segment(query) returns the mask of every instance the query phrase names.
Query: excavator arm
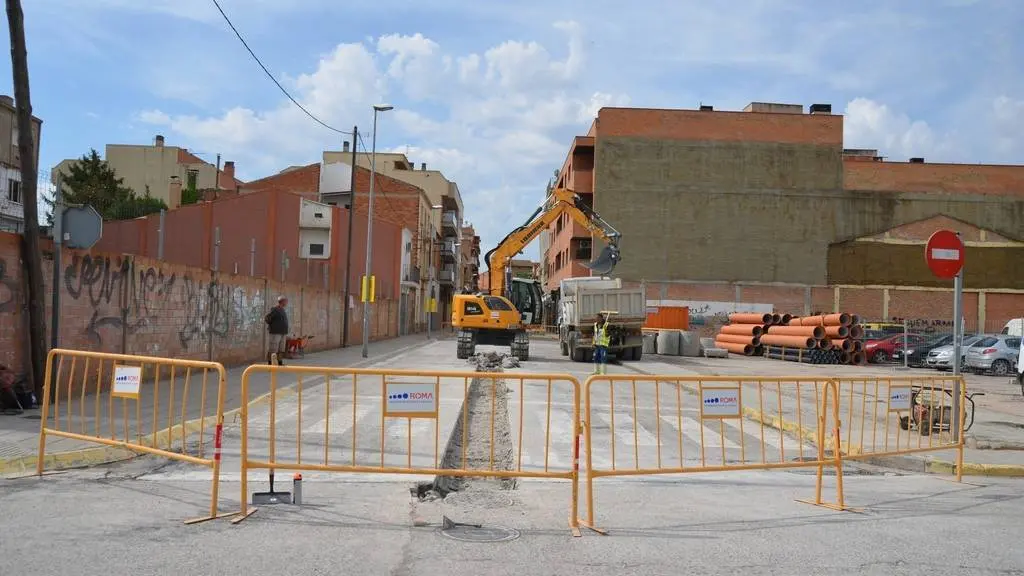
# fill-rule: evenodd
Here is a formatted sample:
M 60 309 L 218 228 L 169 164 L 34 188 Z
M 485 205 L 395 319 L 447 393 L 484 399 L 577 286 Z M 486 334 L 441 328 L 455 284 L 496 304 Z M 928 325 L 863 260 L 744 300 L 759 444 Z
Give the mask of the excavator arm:
M 594 236 L 600 237 L 608 244 L 597 258 L 586 266 L 600 276 L 607 275 L 614 269 L 620 258 L 618 246 L 620 234 L 589 207 L 579 201 L 579 196 L 570 190 L 556 188 L 552 192 L 523 225 L 512 231 L 493 249 L 484 256 L 489 269 L 490 295 L 508 296 L 507 291 L 511 284 L 510 263 L 513 257 L 521 253 L 543 230 L 548 229 L 555 220 L 565 213 L 588 230 Z

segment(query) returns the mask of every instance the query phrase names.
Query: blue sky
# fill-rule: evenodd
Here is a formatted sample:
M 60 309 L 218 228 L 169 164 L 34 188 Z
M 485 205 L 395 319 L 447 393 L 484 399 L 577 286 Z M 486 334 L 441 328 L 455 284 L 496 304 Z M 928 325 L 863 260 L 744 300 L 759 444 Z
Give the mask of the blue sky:
M 1024 163 L 1024 41 L 1024 4 L 1018 0 L 904 0 L 832 3 L 791 0 L 560 1 L 520 0 L 516 2 L 276 0 L 220 0 L 221 5 L 268 68 L 292 94 L 326 123 L 346 131 L 358 124 L 368 147 L 372 103 L 387 102 L 396 106 L 378 124 L 378 149 L 403 151 L 458 181 L 466 208 L 465 219 L 475 225 L 487 250 L 535 207 L 553 170 L 561 165 L 573 135 L 584 133 L 601 105 L 694 108 L 701 102 L 723 109 L 740 109 L 750 101 L 827 102 L 845 115 L 846 147 L 877 148 L 896 161 L 919 155 L 930 161 Z M 288 102 L 245 51 L 209 0 L 24 0 L 34 113 L 43 119 L 42 169 L 109 143 L 148 143 L 157 133 L 213 162 L 217 153 L 236 162 L 239 179 L 248 180 L 272 174 L 290 165 L 317 162 L 323 149 L 339 149 L 343 137 L 321 127 Z M 12 94 L 9 59 L 1 59 L 8 80 L 4 93 Z

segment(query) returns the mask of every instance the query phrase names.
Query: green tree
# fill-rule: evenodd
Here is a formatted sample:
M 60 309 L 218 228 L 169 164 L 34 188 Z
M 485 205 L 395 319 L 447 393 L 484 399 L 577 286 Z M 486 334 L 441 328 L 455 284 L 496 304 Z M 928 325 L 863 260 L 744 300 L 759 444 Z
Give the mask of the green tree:
M 189 170 L 187 176 L 187 182 L 185 187 L 182 192 L 181 205 L 188 205 L 197 203 L 200 197 L 200 194 L 197 188 L 198 170 Z
M 93 206 L 105 220 L 129 219 L 147 215 L 168 208 L 163 200 L 151 197 L 147 191 L 141 198 L 123 184 L 123 178 L 117 177 L 115 171 L 102 160 L 94 148 L 75 163 L 69 163 L 68 172 L 62 176 L 62 193 L 65 204 L 87 204 Z M 49 224 L 53 224 L 53 210 L 54 198 L 47 193 L 42 199 L 49 208 Z

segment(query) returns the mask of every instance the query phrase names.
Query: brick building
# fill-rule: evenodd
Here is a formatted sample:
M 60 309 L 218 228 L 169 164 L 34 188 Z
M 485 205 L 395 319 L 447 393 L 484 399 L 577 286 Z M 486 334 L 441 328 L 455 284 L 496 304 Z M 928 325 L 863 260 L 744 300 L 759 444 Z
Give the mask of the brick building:
M 398 285 L 396 297 L 400 302 L 400 335 L 425 330 L 426 324 L 426 299 L 429 295 L 428 275 L 421 270 L 433 268 L 437 270 L 442 255 L 428 241 L 437 234 L 431 222 L 431 203 L 424 191 L 416 186 L 377 172 L 374 184 L 374 227 L 383 222 L 400 230 L 398 253 Z M 288 168 L 278 174 L 243 184 L 242 197 L 259 192 L 286 192 L 340 207 L 343 220 L 347 221 L 351 175 L 350 167 L 343 164 L 314 163 L 307 165 Z M 358 166 L 355 175 L 356 200 L 355 205 L 355 216 L 365 218 L 369 207 L 370 171 Z M 365 224 L 360 235 L 358 227 L 354 228 L 353 243 L 353 261 L 365 262 Z M 387 253 L 381 251 L 382 245 L 374 243 L 374 262 L 379 258 L 388 258 Z M 344 261 L 344 253 L 338 256 Z
M 462 282 L 462 288 L 472 291 L 477 291 L 480 275 L 480 236 L 476 234 L 472 225 L 466 225 L 461 228 L 461 258 L 462 270 L 461 274 Z
M 1024 312 L 1024 279 L 1010 263 L 1024 261 L 1024 167 L 928 163 L 921 157 L 905 162 L 886 161 L 874 150 L 852 150 L 843 148 L 843 116 L 832 114 L 830 105 L 812 105 L 806 114 L 802 105 L 752 103 L 742 111 L 684 110 L 601 108 L 587 135 L 575 138 L 559 172 L 556 185 L 576 191 L 622 234 L 621 261 L 615 273 L 627 281 L 646 284 L 650 301 L 686 301 L 706 310 L 727 311 L 730 305 L 765 306 L 792 313 L 841 309 L 876 318 L 904 317 L 928 321 L 951 317 L 951 283 L 936 282 L 924 265 L 923 246 L 929 234 L 940 226 L 956 227 L 969 239 L 965 286 L 976 299 L 974 321 L 979 329 L 999 329 L 1006 318 Z M 554 291 L 562 278 L 590 274 L 581 264 L 603 248 L 602 240 L 589 238 L 580 225 L 563 218 L 549 227 L 543 260 L 546 290 Z

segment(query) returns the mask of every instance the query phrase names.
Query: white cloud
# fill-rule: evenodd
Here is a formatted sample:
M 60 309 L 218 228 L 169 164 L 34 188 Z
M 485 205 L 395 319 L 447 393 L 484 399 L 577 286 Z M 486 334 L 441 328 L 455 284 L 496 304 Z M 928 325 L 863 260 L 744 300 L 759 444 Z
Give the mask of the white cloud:
M 926 121 L 912 119 L 905 114 L 898 113 L 886 105 L 867 98 L 858 97 L 848 103 L 844 111 L 844 145 L 849 148 L 877 148 L 885 155 L 892 156 L 899 160 L 904 160 L 910 157 L 922 157 L 935 160 L 947 160 L 953 157 L 958 150 L 954 134 L 937 134 Z
M 366 147 L 370 147 L 371 105 L 384 101 L 395 104 L 395 110 L 378 116 L 378 150 L 408 151 L 411 160 L 442 171 L 460 185 L 467 219 L 473 222 L 486 244 L 498 241 L 509 229 L 510 221 L 520 223 L 541 199 L 550 171 L 561 165 L 573 135 L 584 132 L 600 106 L 629 103 L 627 94 L 584 90 L 582 28 L 574 22 L 557 22 L 553 26 L 567 38 L 567 55 L 559 60 L 538 42 L 505 41 L 479 54 L 447 54 L 439 43 L 418 33 L 381 35 L 374 44 L 341 44 L 321 58 L 314 71 L 286 81 L 296 100 L 327 124 L 345 131 L 356 118 Z M 260 111 L 237 106 L 218 116 L 173 115 L 157 109 L 136 114 L 138 120 L 168 128 L 189 146 L 219 152 L 236 161 L 242 179 L 269 175 L 288 165 L 315 161 L 324 148 L 337 149 L 344 136 L 329 133 L 287 100 L 274 109 Z

